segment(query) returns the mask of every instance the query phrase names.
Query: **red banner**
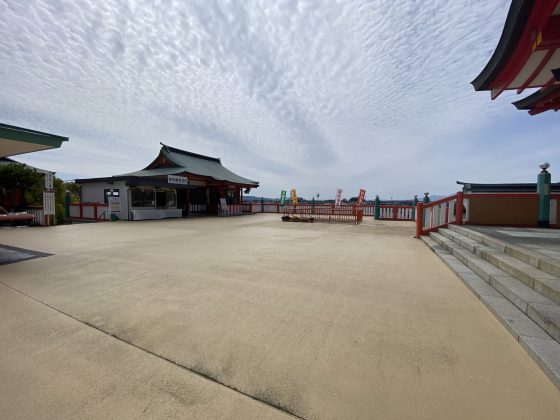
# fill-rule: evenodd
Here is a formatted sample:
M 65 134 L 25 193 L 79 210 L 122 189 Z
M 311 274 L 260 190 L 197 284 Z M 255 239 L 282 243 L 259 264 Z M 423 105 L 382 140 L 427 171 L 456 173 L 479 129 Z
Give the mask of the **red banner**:
M 366 192 L 364 189 L 360 189 L 358 197 L 357 205 L 360 206 L 361 206 L 364 200 Z

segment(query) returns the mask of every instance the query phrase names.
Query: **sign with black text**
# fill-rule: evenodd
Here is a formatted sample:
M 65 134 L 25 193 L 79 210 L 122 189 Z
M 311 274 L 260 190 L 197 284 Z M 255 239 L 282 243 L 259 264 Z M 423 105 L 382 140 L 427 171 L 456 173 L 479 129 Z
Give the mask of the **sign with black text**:
M 54 192 L 43 192 L 43 203 L 44 215 L 55 215 L 55 199 Z
M 188 179 L 187 177 L 172 175 L 168 175 L 168 182 L 169 184 L 188 185 Z
M 54 176 L 55 175 L 51 172 L 46 172 L 44 176 L 45 184 L 44 189 L 49 190 L 53 190 Z
M 120 197 L 117 197 L 112 196 L 108 197 L 108 202 L 111 215 L 112 214 L 117 214 L 121 212 L 121 202 Z

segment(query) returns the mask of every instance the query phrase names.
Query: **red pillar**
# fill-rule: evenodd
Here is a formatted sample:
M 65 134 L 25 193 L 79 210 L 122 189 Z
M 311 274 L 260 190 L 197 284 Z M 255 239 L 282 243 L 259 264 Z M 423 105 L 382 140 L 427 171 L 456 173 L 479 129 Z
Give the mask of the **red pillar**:
M 455 223 L 459 225 L 463 224 L 463 213 L 464 193 L 462 192 L 458 192 L 457 194 L 455 215 Z
M 416 238 L 418 238 L 419 239 L 422 233 L 423 225 L 423 209 L 424 205 L 421 201 L 417 203 L 416 212 Z

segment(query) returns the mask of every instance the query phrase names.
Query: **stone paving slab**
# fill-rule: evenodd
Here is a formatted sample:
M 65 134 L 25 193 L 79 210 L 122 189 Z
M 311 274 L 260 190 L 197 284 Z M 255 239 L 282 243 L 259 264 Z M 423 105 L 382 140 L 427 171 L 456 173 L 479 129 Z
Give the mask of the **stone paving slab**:
M 528 228 L 499 227 L 481 226 L 469 226 L 468 229 L 484 234 L 510 245 L 524 248 L 555 260 L 560 264 L 560 230 L 556 229 Z
M 534 358 L 536 362 L 542 365 L 543 369 L 548 375 L 551 380 L 560 388 L 560 343 L 557 342 L 551 339 L 543 339 L 534 337 L 520 336 L 520 342 Z

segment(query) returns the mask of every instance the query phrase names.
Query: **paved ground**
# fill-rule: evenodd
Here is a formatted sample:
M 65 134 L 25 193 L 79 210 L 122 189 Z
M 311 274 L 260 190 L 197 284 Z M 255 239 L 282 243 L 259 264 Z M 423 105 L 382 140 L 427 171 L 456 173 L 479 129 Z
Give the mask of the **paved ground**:
M 0 243 L 56 255 L 0 266 L 0 411 L 5 418 L 288 418 L 291 414 L 309 419 L 350 418 L 422 418 L 552 419 L 560 414 L 560 394 L 515 340 L 425 245 L 413 238 L 413 224 L 369 221 L 360 226 L 282 223 L 276 214 L 226 218 L 207 218 L 145 222 L 123 222 L 0 231 Z

